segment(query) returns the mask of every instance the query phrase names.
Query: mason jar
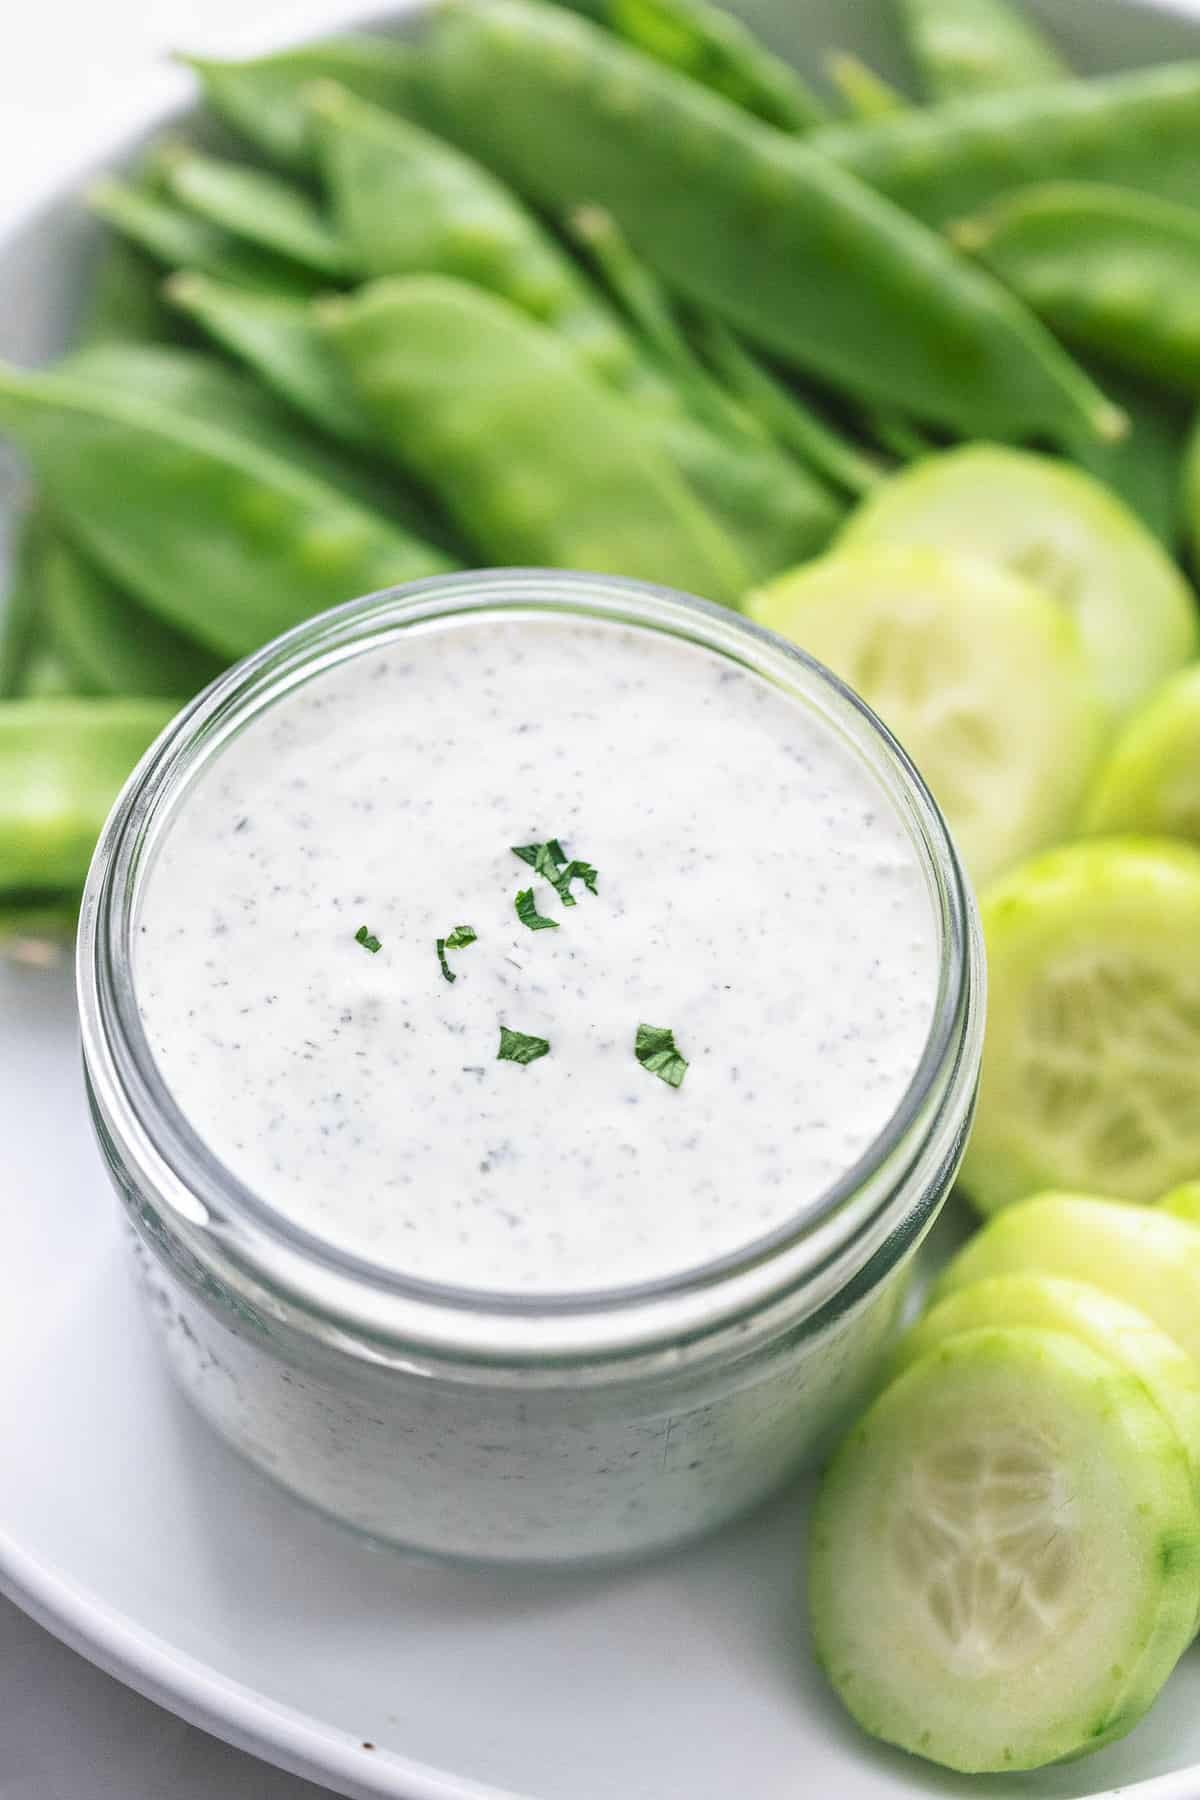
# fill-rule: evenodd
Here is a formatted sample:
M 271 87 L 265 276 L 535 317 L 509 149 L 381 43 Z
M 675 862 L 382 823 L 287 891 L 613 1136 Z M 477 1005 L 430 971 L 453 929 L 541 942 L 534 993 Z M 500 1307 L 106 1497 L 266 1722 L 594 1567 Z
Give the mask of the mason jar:
M 974 905 L 942 817 L 908 758 L 862 701 L 795 647 L 722 608 L 638 583 L 558 572 L 507 570 L 437 578 L 356 601 L 305 624 L 229 671 L 176 718 L 129 781 L 98 845 L 84 900 L 77 957 L 84 1063 L 94 1126 L 130 1228 L 130 1241 L 167 1364 L 194 1407 L 239 1452 L 304 1501 L 374 1539 L 445 1557 L 550 1563 L 597 1561 L 651 1551 L 707 1531 L 760 1500 L 815 1454 L 868 1388 L 897 1316 L 914 1253 L 950 1191 L 971 1119 L 980 1062 L 985 977 Z M 730 1254 L 664 1279 L 587 1293 L 496 1294 L 411 1278 L 301 1228 L 225 1168 L 178 1109 L 150 1050 L 138 1009 L 133 949 L 147 877 L 164 834 L 220 751 L 259 715 L 323 672 L 425 625 L 465 615 L 601 619 L 701 647 L 756 675 L 826 722 L 887 793 L 911 837 L 938 921 L 940 969 L 931 1026 L 917 1069 L 895 1113 L 856 1165 L 782 1227 Z

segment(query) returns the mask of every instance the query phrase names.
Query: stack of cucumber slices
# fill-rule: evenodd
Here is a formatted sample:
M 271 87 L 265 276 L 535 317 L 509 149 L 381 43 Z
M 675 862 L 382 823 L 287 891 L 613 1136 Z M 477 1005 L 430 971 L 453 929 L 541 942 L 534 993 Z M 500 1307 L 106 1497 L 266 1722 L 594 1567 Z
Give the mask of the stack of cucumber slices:
M 873 491 L 829 555 L 753 595 L 751 613 L 824 661 L 865 696 L 910 752 L 940 803 L 980 893 L 989 972 L 989 1012 L 977 1119 L 961 1174 L 964 1189 L 988 1222 L 941 1276 L 928 1311 L 897 1347 L 878 1398 L 846 1438 L 821 1484 L 810 1542 L 810 1614 L 817 1653 L 849 1712 L 874 1735 L 959 1771 L 1025 1770 L 1099 1749 L 1137 1723 L 1196 1634 L 1200 1605 L 1200 683 L 1195 599 L 1178 569 L 1132 512 L 1088 475 L 1031 452 L 981 444 L 929 455 Z

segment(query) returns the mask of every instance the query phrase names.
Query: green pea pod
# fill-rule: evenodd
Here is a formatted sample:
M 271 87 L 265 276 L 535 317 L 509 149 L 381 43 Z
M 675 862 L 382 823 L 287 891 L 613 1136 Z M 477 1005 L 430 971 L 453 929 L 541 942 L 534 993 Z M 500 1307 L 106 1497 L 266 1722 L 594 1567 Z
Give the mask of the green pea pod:
M 1131 421 L 1127 437 L 1115 444 L 1082 443 L 1074 448 L 1073 459 L 1117 493 L 1168 548 L 1177 551 L 1182 528 L 1180 478 L 1188 432 L 1187 410 L 1121 373 L 1103 370 L 1104 384 Z
M 561 247 L 517 197 L 476 161 L 423 129 L 328 84 L 313 92 L 312 113 L 320 164 L 338 230 L 363 277 L 437 272 L 487 288 L 566 337 L 607 382 L 637 387 L 644 374 L 631 338 Z
M 911 104 L 907 97 L 857 56 L 844 52 L 835 52 L 828 57 L 826 63 L 829 79 L 843 100 L 847 116 L 858 119 L 873 119 L 887 116 L 906 109 Z
M 152 700 L 59 698 L 10 701 L 0 705 L 0 913 L 53 912 L 77 897 L 84 881 L 97 837 L 120 790 L 136 763 L 176 710 L 175 704 Z
M 298 186 L 270 172 L 181 149 L 168 162 L 164 177 L 170 195 L 186 209 L 236 238 L 334 280 L 349 272 L 345 246 L 314 201 Z
M 802 132 L 822 122 L 829 114 L 821 99 L 788 62 L 776 56 L 742 22 L 706 0 L 566 0 L 569 5 L 605 27 L 646 56 L 705 86 L 750 114 L 787 132 Z
M 254 290 L 302 296 L 317 292 L 323 284 L 311 271 L 259 247 L 245 243 L 228 232 L 162 198 L 108 178 L 93 185 L 87 198 L 93 211 L 155 259 L 168 267 L 193 269 Z
M 106 232 L 98 256 L 85 284 L 86 300 L 72 340 L 77 346 L 107 342 L 176 343 L 186 335 L 186 327 L 164 302 L 161 291 L 161 271 L 152 258 L 127 239 L 113 232 Z
M 1197 160 L 1200 156 L 1200 60 L 951 101 L 873 121 L 825 127 L 805 141 L 815 151 L 927 223 L 942 227 L 1018 187 L 1047 180 L 1089 180 L 1131 187 L 1187 204 L 1195 200 Z
M 759 124 L 711 93 L 629 50 L 582 19 L 522 0 L 495 0 L 495 4 L 461 4 L 438 15 L 423 46 L 422 68 L 431 102 L 453 120 L 453 131 L 524 192 L 561 211 L 586 198 L 612 210 L 637 252 L 680 294 L 723 318 L 761 348 L 857 394 L 972 435 L 1119 436 L 1124 421 L 1036 320 L 992 279 L 959 259 L 949 246 L 794 139 Z
M 744 565 L 722 532 L 709 522 L 667 460 L 647 441 L 630 406 L 598 384 L 559 337 L 492 296 L 444 277 L 409 277 L 372 284 L 350 299 L 323 303 L 322 318 L 390 452 L 438 491 L 459 526 L 496 562 L 573 567 L 658 581 L 732 604 L 743 592 Z
M 0 614 L 0 701 L 10 700 L 23 692 L 28 671 L 37 649 L 43 610 L 43 572 L 50 531 L 43 509 L 35 503 L 14 523 L 9 564 L 9 577 Z
M 980 258 L 1064 339 L 1169 389 L 1200 393 L 1200 210 L 1133 190 L 1086 182 L 1051 182 L 1020 189 L 952 228 L 959 246 Z
M 42 578 L 43 596 L 49 638 L 79 693 L 120 697 L 187 697 L 208 684 L 226 666 L 224 661 L 131 599 L 58 533 L 46 549 Z
M 450 565 L 442 553 L 357 503 L 306 469 L 247 440 L 235 416 L 222 427 L 182 415 L 167 407 L 63 373 L 28 373 L 0 366 L 0 424 L 27 456 L 63 527 L 114 580 L 162 618 L 224 657 L 238 657 L 321 610 L 360 594 L 442 571 Z
M 460 551 L 435 507 L 377 461 L 350 454 L 305 428 L 299 417 L 247 374 L 201 352 L 133 344 L 96 346 L 72 354 L 59 365 L 61 371 L 117 394 L 143 397 L 197 422 L 235 433 L 271 455 L 298 465 L 360 505 L 385 516 L 420 537 L 429 534 L 458 561 Z M 255 372 L 267 374 L 265 362 Z
M 268 386 L 324 432 L 360 452 L 372 452 L 377 439 L 369 420 L 354 396 L 340 363 L 330 350 L 317 326 L 310 301 L 256 294 L 202 276 L 184 273 L 170 278 L 165 289 L 171 303 L 196 322 L 224 349 L 253 369 Z
M 903 22 L 913 57 L 929 97 L 935 100 L 1017 90 L 1053 82 L 1071 74 L 1065 59 L 1027 15 L 1004 0 L 900 0 Z
M 411 87 L 412 49 L 392 39 L 364 34 L 348 34 L 260 58 L 233 62 L 189 57 L 181 58 L 199 78 L 205 101 L 222 120 L 281 167 L 294 172 L 308 172 L 316 165 L 305 93 L 315 82 L 334 81 L 368 101 L 407 112 Z

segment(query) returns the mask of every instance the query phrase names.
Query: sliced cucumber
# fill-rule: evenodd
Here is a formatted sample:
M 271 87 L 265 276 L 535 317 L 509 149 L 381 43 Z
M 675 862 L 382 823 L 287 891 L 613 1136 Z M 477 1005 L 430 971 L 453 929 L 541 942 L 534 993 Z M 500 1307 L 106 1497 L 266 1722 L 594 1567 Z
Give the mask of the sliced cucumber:
M 1032 1327 L 1063 1332 L 1113 1360 L 1141 1381 L 1174 1428 L 1187 1455 L 1194 1482 L 1200 1492 L 1200 1364 L 1139 1309 L 1089 1283 L 1040 1273 L 999 1275 L 974 1281 L 945 1295 L 898 1343 L 890 1365 L 893 1378 L 954 1334 L 983 1327 Z
M 879 547 L 829 558 L 783 577 L 750 596 L 749 609 L 757 620 L 791 638 L 838 673 L 870 703 L 908 749 L 940 803 L 974 879 L 981 883 L 1029 852 L 1059 838 L 1072 824 L 1101 741 L 1103 719 L 1074 623 L 1033 587 L 986 564 L 926 549 Z
M 1140 1311 L 1200 1364 L 1200 1235 L 1192 1225 L 1157 1208 L 1131 1205 L 1086 1195 L 1051 1193 L 1038 1195 L 1004 1211 L 988 1222 L 947 1265 L 933 1290 L 936 1300 L 979 1281 L 1003 1275 L 1037 1273 L 1092 1284 Z
M 1179 1185 L 1160 1197 L 1157 1203 L 1158 1207 L 1168 1214 L 1195 1225 L 1200 1225 L 1200 1180 Z
M 1028 1327 L 961 1332 L 922 1358 L 890 1386 L 849 1435 L 825 1477 L 812 1523 L 809 1610 L 818 1655 L 846 1707 L 869 1732 L 919 1755 L 964 1772 L 1025 1770 L 1094 1750 L 1127 1732 L 1150 1705 L 1191 1638 L 1200 1599 L 1200 1522 L 1185 1455 L 1171 1426 L 1136 1378 L 1070 1335 Z
M 1200 1169 L 1200 849 L 1164 840 L 1113 839 L 1075 844 L 1041 857 L 1006 876 L 984 896 L 981 908 L 989 969 L 989 1005 L 978 1110 L 962 1171 L 964 1186 L 983 1213 L 1045 1188 L 1065 1188 L 1146 1203 Z
M 1185 838 L 1200 843 L 1200 666 L 1186 668 L 1160 687 L 1125 725 L 1099 766 L 1084 813 L 1085 828 L 1097 833 L 1138 832 Z
M 1115 494 L 1081 470 L 1035 453 L 977 444 L 930 457 L 881 485 L 853 515 L 841 539 L 842 547 L 857 548 L 873 543 L 932 544 L 951 551 L 974 553 L 1036 583 L 1077 620 L 1101 695 L 1115 715 L 1124 715 L 1197 650 L 1195 597 L 1163 547 Z

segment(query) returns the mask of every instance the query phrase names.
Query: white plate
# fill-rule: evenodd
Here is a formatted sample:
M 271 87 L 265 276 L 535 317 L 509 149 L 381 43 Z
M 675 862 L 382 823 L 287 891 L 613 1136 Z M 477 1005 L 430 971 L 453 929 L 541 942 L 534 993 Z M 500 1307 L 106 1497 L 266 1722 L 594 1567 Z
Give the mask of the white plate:
M 1088 1761 L 1026 1778 L 960 1780 L 866 1742 L 833 1704 L 807 1653 L 799 1583 L 805 1495 L 799 1490 L 698 1548 L 617 1574 L 540 1576 L 447 1569 L 374 1550 L 306 1511 L 241 1464 L 190 1414 L 161 1371 L 124 1262 L 120 1223 L 86 1125 L 68 973 L 0 966 L 0 1244 L 0 1587 L 64 1640 L 134 1687 L 219 1736 L 348 1794 L 422 1800 L 789 1800 L 888 1800 L 917 1795 L 1058 1800 L 1119 1793 L 1128 1800 L 1196 1800 L 1200 1792 L 1200 1652 L 1187 1657 L 1150 1719 L 1121 1744 Z M 0 262 L 0 349 L 21 358 L 47 353 L 61 341 L 85 236 L 77 208 L 58 202 L 9 239 Z M 1200 33 L 1179 17 L 1101 0 L 1057 0 L 1065 37 L 1086 27 L 1093 63 L 1196 52 Z M 812 43 L 846 42 L 886 62 L 886 43 L 868 31 L 875 6 L 805 0 Z

